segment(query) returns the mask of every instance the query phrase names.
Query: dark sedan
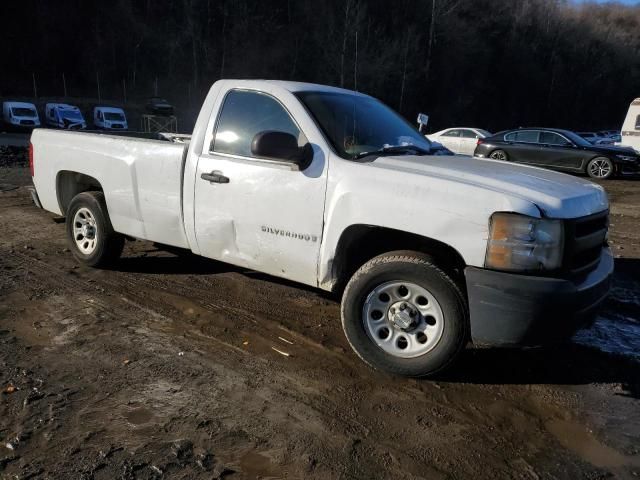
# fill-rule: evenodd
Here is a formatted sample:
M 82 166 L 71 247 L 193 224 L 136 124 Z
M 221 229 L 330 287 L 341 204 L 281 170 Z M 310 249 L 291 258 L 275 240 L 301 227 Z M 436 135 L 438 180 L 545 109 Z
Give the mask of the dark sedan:
M 606 179 L 615 174 L 622 175 L 640 175 L 640 154 L 630 148 L 604 145 L 593 145 L 575 133 L 567 130 L 542 128 L 522 128 L 500 132 L 490 137 L 479 139 L 474 155 L 478 157 L 520 163 L 568 172 L 581 173 L 597 179 Z
M 152 97 L 147 100 L 146 105 L 146 110 L 150 113 L 157 115 L 166 116 L 173 115 L 174 109 L 172 105 L 168 103 L 165 99 L 158 97 Z

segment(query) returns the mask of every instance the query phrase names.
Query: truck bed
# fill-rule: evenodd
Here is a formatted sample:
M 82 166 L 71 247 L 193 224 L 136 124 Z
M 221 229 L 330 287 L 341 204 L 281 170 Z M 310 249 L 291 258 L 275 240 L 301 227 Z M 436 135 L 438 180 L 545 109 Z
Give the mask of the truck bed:
M 113 227 L 117 232 L 177 247 L 188 247 L 182 219 L 182 180 L 183 164 L 187 143 L 174 143 L 170 141 L 149 139 L 99 133 L 73 132 L 42 129 L 35 129 L 31 141 L 34 147 L 34 182 L 44 209 L 64 215 L 66 178 L 77 178 L 78 174 L 98 179 L 104 193 Z

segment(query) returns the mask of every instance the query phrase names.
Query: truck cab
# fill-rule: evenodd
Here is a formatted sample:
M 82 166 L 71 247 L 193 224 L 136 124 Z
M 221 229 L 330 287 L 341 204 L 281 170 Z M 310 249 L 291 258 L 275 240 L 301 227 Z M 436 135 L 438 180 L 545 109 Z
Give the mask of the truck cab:
M 128 130 L 128 125 L 125 113 L 123 109 L 115 107 L 101 106 L 96 106 L 93 111 L 93 123 L 97 129 L 112 130 Z
M 87 129 L 87 124 L 80 110 L 77 106 L 61 103 L 47 103 L 45 106 L 45 120 L 47 125 L 56 128 L 72 130 Z
M 29 130 L 40 126 L 40 121 L 37 109 L 33 103 L 10 101 L 3 102 L 2 109 L 3 120 L 6 126 L 13 130 Z

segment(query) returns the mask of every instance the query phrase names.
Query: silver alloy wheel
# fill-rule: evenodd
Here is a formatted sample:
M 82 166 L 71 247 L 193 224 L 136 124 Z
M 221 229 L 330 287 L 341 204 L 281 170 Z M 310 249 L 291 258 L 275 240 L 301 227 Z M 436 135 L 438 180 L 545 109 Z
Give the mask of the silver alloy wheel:
M 370 339 L 380 348 L 387 353 L 400 358 L 414 358 L 425 354 L 432 350 L 442 337 L 444 326 L 444 316 L 439 303 L 436 299 L 428 290 L 412 282 L 392 281 L 380 285 L 371 292 L 365 300 L 363 308 L 363 319 L 366 332 Z
M 506 153 L 500 150 L 496 150 L 498 151 L 495 151 L 490 154 L 490 158 L 493 159 L 504 161 L 508 160 L 507 159 Z
M 90 255 L 96 248 L 98 238 L 98 234 L 95 217 L 89 209 L 85 207 L 81 207 L 75 214 L 73 224 L 74 239 L 79 250 L 86 255 Z
M 589 165 L 589 172 L 592 177 L 599 178 L 605 178 L 609 176 L 612 170 L 612 166 L 610 160 L 603 158 L 599 158 L 592 161 Z

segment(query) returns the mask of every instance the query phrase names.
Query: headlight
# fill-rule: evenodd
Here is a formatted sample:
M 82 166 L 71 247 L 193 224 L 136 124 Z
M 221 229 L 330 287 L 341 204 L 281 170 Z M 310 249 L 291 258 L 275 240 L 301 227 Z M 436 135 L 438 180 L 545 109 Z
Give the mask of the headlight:
M 559 220 L 541 219 L 513 213 L 494 213 L 490 220 L 489 236 L 485 261 L 486 268 L 513 271 L 552 270 L 559 268 L 562 263 L 564 240 L 563 223 Z
M 629 162 L 638 160 L 638 157 L 634 156 L 621 155 L 617 155 L 617 158 L 623 161 L 629 161 Z

